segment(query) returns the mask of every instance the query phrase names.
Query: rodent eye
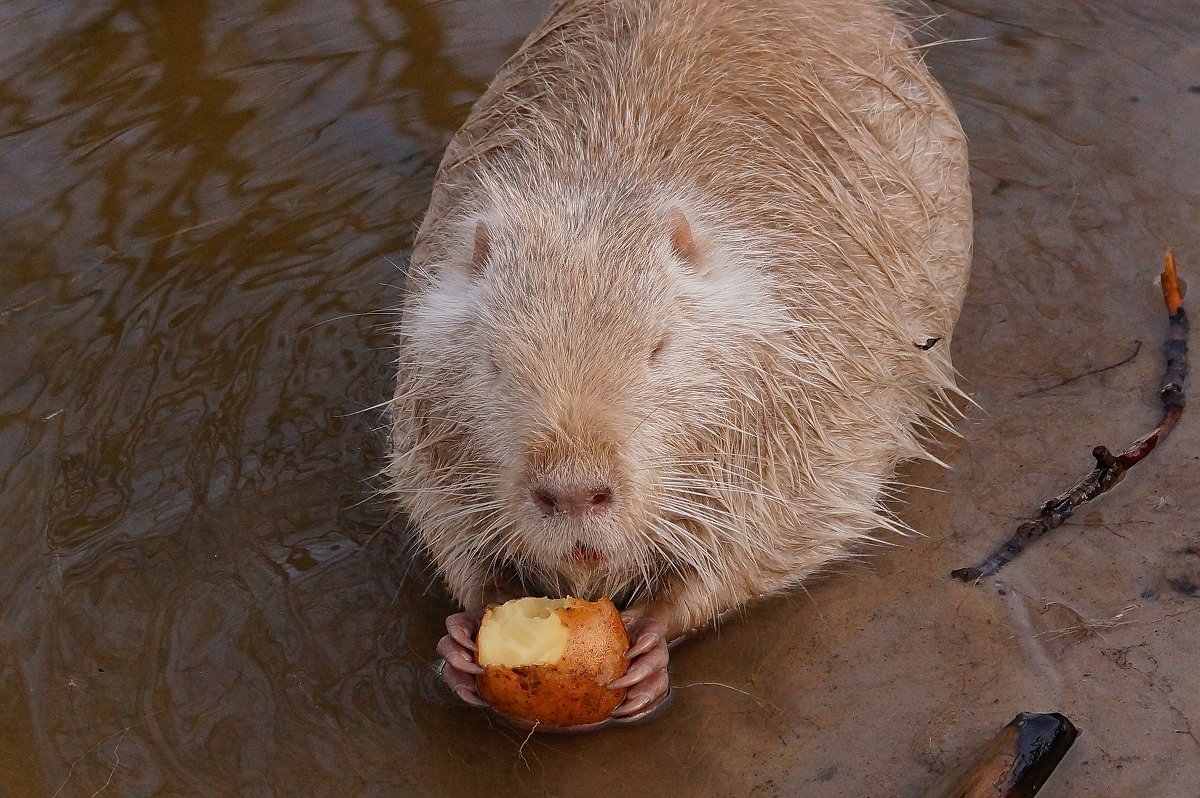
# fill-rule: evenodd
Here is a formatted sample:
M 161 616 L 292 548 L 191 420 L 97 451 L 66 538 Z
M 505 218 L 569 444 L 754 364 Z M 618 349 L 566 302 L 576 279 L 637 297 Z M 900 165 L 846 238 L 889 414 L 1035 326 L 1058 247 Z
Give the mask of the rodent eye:
M 664 333 L 656 345 L 650 353 L 649 360 L 652 362 L 657 361 L 669 343 L 669 334 Z

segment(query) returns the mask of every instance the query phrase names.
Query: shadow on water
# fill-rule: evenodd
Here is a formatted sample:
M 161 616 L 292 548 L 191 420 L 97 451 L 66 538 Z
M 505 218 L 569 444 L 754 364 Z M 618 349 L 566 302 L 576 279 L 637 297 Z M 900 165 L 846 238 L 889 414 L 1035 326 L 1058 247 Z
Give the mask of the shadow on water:
M 975 276 L 955 356 L 984 411 L 971 416 L 951 474 L 920 471 L 910 479 L 947 492 L 911 497 L 905 518 L 930 535 L 800 596 L 768 605 L 675 655 L 676 706 L 655 725 L 572 740 L 524 740 L 445 698 L 427 678 L 447 600 L 410 561 L 371 479 L 384 458 L 383 411 L 393 375 L 389 339 L 404 263 L 441 151 L 479 92 L 547 6 L 547 2 L 11 0 L 0 9 L 0 651 L 0 795 L 627 795 L 913 794 L 1020 710 L 1062 710 L 1081 723 L 1080 763 L 1062 775 L 1065 794 L 1109 794 L 1120 762 L 1121 794 L 1161 794 L 1200 777 L 1194 735 L 1182 734 L 1200 687 L 1166 640 L 1200 641 L 1170 619 L 1193 605 L 1166 590 L 1179 541 L 1159 529 L 1194 526 L 1197 487 L 1177 476 L 1179 458 L 1198 443 L 1186 421 L 1141 482 L 1131 477 L 1093 526 L 1137 530 L 1138 546 L 1111 535 L 1094 549 L 1065 530 L 1042 565 L 1014 566 L 1004 589 L 967 590 L 943 576 L 990 545 L 1098 440 L 1121 443 L 1154 399 L 1097 417 L 1098 396 L 1135 397 L 1159 370 L 1150 346 L 1128 367 L 1026 401 L 1025 392 L 1127 354 L 1132 340 L 1158 334 L 1151 278 L 1164 244 L 1199 269 L 1196 129 L 1200 120 L 1199 28 L 1193 14 L 1115 1 L 1047 11 L 988 1 L 941 4 L 940 34 L 982 41 L 931 48 L 928 61 L 950 90 L 972 140 L 978 236 Z M 1107 629 L 1102 639 L 1047 643 L 1037 635 L 1072 618 L 1105 618 L 1134 602 L 1149 625 Z M 1044 427 L 1045 413 L 1095 418 L 1085 441 Z M 1045 473 L 1013 477 L 1030 453 L 1061 450 Z M 1056 583 L 1080 563 L 1100 578 Z M 1111 716 L 1127 719 L 1129 733 L 1104 725 Z M 1122 733 L 1148 740 L 1122 752 Z

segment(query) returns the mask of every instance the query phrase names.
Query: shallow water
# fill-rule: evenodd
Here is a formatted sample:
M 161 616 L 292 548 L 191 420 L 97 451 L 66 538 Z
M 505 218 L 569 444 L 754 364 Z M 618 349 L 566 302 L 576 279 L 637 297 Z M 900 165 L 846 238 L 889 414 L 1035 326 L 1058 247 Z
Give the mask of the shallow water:
M 910 492 L 901 515 L 924 533 L 789 598 L 770 602 L 672 654 L 677 704 L 653 725 L 577 738 L 523 738 L 446 699 L 427 677 L 447 601 L 402 554 L 403 531 L 371 491 L 384 452 L 379 409 L 390 389 L 387 319 L 440 151 L 492 74 L 544 11 L 543 2 L 88 1 L 10 0 L 0 8 L 0 502 L 0 795 L 462 796 L 466 795 L 915 796 L 1021 710 L 1064 711 L 1084 733 L 1041 795 L 1192 795 L 1200 773 L 1199 607 L 1200 427 L 1192 417 L 1119 487 L 991 580 L 969 588 L 946 577 L 1002 540 L 1022 516 L 1087 468 L 1093 444 L 1122 445 L 1153 425 L 1163 323 L 1153 280 L 1168 245 L 1193 277 L 1200 273 L 1200 8 L 1188 3 L 1012 4 L 993 0 L 936 4 L 938 35 L 960 41 L 928 49 L 928 61 L 954 99 L 971 142 L 977 242 L 974 275 L 954 353 L 976 407 L 945 454 L 953 470 L 911 469 L 904 480 L 940 490 Z M 1136 353 L 1128 364 L 1056 385 Z

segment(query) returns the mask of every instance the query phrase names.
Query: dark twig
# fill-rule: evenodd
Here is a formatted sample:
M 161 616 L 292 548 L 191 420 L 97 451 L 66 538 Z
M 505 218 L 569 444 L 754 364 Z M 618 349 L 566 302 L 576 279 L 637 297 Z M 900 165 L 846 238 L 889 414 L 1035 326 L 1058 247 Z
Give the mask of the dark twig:
M 977 566 L 956 569 L 950 575 L 967 583 L 996 573 L 1018 555 L 1031 543 L 1066 521 L 1079 506 L 1108 491 L 1123 478 L 1127 470 L 1145 458 L 1161 440 L 1165 439 L 1182 416 L 1185 406 L 1185 384 L 1187 372 L 1187 337 L 1189 326 L 1172 253 L 1167 250 L 1161 284 L 1168 313 L 1168 334 L 1163 346 L 1166 366 L 1159 394 L 1164 413 L 1159 423 L 1151 432 L 1135 441 L 1120 453 L 1114 454 L 1102 445 L 1094 448 L 1092 454 L 1096 461 L 1095 469 L 1066 491 L 1044 503 L 1036 517 L 1021 524 L 1013 535 Z

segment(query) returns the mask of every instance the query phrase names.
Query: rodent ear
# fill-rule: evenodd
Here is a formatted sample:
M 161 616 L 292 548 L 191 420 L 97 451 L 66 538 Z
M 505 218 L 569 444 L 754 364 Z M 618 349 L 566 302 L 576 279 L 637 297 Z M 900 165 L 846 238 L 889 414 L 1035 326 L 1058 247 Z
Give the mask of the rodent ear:
M 673 252 L 676 256 L 694 269 L 700 269 L 699 248 L 695 240 L 691 226 L 685 214 L 678 208 L 673 208 L 668 211 L 667 218 L 667 225 Z
M 481 219 L 477 223 L 475 229 L 473 251 L 471 262 L 471 270 L 477 274 L 482 270 L 489 258 L 491 253 L 492 237 L 491 230 L 486 221 Z

